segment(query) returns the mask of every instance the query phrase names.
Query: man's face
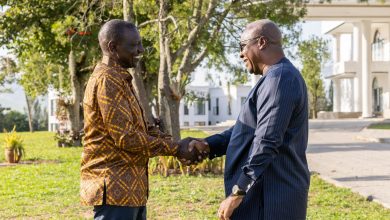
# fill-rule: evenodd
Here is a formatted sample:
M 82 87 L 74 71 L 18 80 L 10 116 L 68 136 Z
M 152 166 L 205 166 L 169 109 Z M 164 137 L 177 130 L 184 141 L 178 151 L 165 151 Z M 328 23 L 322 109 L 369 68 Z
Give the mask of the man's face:
M 259 54 L 259 50 L 257 46 L 258 43 L 261 36 L 254 36 L 250 31 L 246 30 L 245 30 L 241 36 L 240 43 L 240 58 L 243 60 L 248 71 L 256 75 L 262 74 L 262 70 L 259 68 L 261 63 L 261 60 Z
M 116 46 L 116 58 L 117 58 L 120 65 L 124 68 L 131 68 L 135 67 L 140 57 L 139 57 L 144 51 L 144 49 L 142 45 L 141 38 L 137 30 L 125 30 L 122 39 Z

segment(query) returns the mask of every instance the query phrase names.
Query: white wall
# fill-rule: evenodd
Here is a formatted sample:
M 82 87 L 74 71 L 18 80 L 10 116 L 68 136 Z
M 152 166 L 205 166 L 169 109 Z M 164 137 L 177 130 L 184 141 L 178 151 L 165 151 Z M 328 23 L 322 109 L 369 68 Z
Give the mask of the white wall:
M 215 87 L 211 88 L 207 87 L 203 87 L 191 86 L 192 87 L 187 87 L 187 91 L 195 91 L 200 92 L 209 96 L 210 100 L 205 102 L 206 114 L 204 115 L 195 115 L 196 103 L 189 103 L 188 106 L 189 111 L 188 115 L 184 115 L 184 100 L 181 101 L 180 106 L 179 115 L 180 113 L 180 126 L 194 126 L 197 122 L 204 121 L 206 125 L 212 125 L 229 120 L 235 120 L 238 116 L 241 109 L 241 98 L 247 96 L 251 88 L 250 86 L 230 86 L 231 105 L 231 114 L 229 114 L 228 107 L 229 100 L 228 95 L 229 94 L 227 86 L 221 87 Z M 217 100 L 218 97 L 218 106 L 219 108 L 218 115 L 216 114 Z M 209 107 L 209 103 L 211 104 Z
M 59 122 L 58 121 L 55 114 L 56 110 L 56 105 L 58 97 L 58 94 L 53 89 L 49 89 L 48 92 L 48 112 L 47 110 L 48 116 L 48 130 L 51 131 L 56 131 L 58 127 Z
M 180 126 L 193 126 L 197 123 L 203 123 L 208 126 L 209 120 L 208 121 L 209 115 L 208 117 L 209 113 L 208 101 L 206 100 L 209 93 L 209 87 L 207 86 L 188 86 L 187 89 L 188 92 L 193 91 L 196 95 L 197 97 L 201 97 L 205 98 L 204 105 L 205 103 L 205 114 L 203 115 L 197 115 L 195 114 L 196 110 L 197 107 L 195 102 L 191 102 L 187 103 L 188 109 L 188 115 L 184 115 L 184 104 L 185 102 L 183 98 L 181 102 L 180 101 L 179 114 Z

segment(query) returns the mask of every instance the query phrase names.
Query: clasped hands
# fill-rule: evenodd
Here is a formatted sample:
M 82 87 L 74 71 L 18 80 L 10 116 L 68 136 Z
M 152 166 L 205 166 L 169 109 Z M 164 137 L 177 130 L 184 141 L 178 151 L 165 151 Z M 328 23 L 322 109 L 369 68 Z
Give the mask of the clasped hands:
M 178 142 L 179 146 L 178 151 L 176 156 L 177 156 L 180 161 L 181 162 L 186 165 L 193 165 L 199 163 L 205 159 L 209 156 L 210 149 L 208 143 L 203 139 L 201 139 L 188 137 L 183 139 Z

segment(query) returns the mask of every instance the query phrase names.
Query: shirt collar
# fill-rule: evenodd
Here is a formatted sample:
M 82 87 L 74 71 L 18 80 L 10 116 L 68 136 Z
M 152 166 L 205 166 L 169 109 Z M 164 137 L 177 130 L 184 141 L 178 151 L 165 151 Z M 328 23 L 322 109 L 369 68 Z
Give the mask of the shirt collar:
M 130 83 L 131 83 L 133 78 L 131 74 L 129 73 L 127 69 L 120 66 L 119 64 L 115 63 L 113 65 L 109 66 L 108 65 L 101 62 L 100 65 L 105 66 L 107 68 L 111 68 L 115 71 L 112 71 L 114 74 L 127 81 Z

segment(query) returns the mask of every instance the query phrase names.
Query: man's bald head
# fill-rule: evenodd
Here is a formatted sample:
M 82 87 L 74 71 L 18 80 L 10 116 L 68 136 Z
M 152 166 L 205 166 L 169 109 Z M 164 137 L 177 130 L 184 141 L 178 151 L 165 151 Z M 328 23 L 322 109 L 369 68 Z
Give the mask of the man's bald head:
M 108 52 L 108 43 L 110 42 L 116 45 L 125 39 L 122 38 L 126 35 L 124 33 L 127 31 L 137 31 L 137 29 L 135 25 L 129 22 L 117 19 L 113 19 L 105 23 L 101 28 L 98 35 L 99 43 L 104 55 Z
M 262 36 L 267 37 L 270 42 L 270 43 L 275 44 L 281 46 L 282 44 L 282 36 L 281 32 L 279 28 L 275 23 L 270 20 L 266 19 L 262 19 L 251 23 L 246 26 L 245 32 L 252 36 L 248 36 L 251 38 Z
M 284 57 L 284 54 L 282 46 L 282 37 L 281 32 L 278 26 L 273 22 L 267 19 L 263 19 L 251 23 L 247 25 L 244 31 L 241 36 L 240 43 L 240 57 L 244 62 L 249 72 L 260 75 L 264 74 L 270 65 L 273 65 L 279 61 Z

